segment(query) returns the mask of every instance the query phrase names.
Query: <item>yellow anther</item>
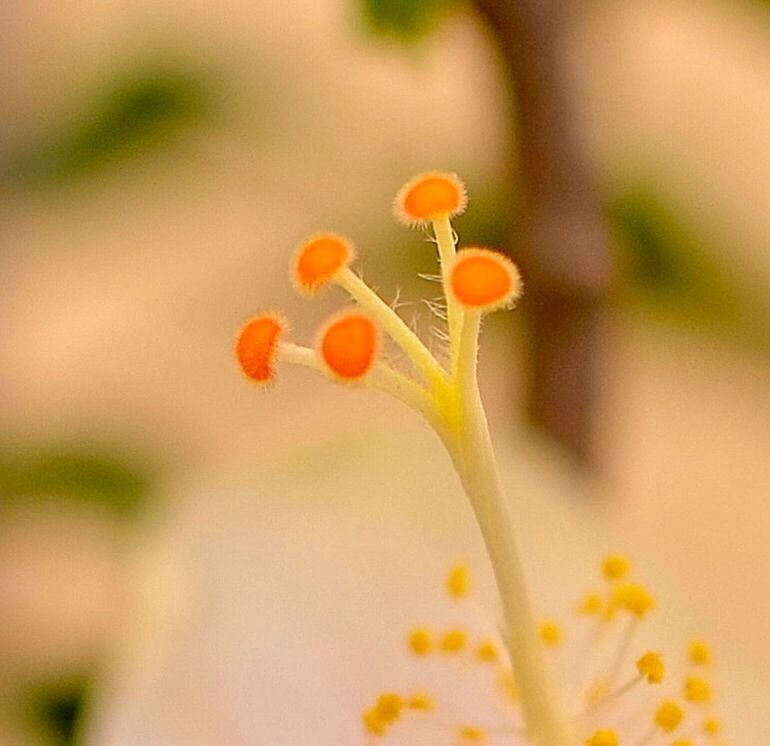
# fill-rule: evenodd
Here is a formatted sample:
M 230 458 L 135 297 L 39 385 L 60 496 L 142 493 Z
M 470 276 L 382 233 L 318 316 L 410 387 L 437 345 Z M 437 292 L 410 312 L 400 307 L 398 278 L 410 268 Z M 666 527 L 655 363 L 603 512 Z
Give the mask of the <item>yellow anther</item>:
M 585 741 L 585 746 L 618 746 L 619 742 L 617 734 L 614 730 L 606 730 L 600 729 Z
M 663 681 L 665 673 L 665 665 L 662 657 L 660 653 L 649 651 L 637 660 L 637 669 L 640 675 L 646 678 L 647 682 L 651 684 L 658 684 Z
M 641 619 L 651 610 L 655 608 L 655 600 L 643 585 L 632 583 L 623 583 L 614 588 L 612 596 L 612 603 L 616 606 L 628 611 Z
M 709 735 L 718 735 L 721 731 L 721 723 L 719 719 L 713 716 L 709 716 L 709 717 L 705 719 L 702 726 L 705 733 Z
M 579 613 L 590 616 L 598 614 L 601 610 L 603 605 L 603 599 L 599 594 L 591 592 L 585 595 L 578 607 Z
M 543 643 L 549 646 L 557 646 L 562 640 L 562 631 L 559 625 L 551 621 L 546 621 L 540 625 L 540 636 Z
M 616 581 L 621 579 L 627 575 L 631 567 L 629 560 L 625 557 L 621 555 L 610 555 L 605 558 L 602 564 L 602 571 L 606 579 L 612 581 Z
M 424 656 L 430 653 L 433 648 L 433 636 L 431 631 L 427 628 L 415 628 L 410 634 L 408 640 L 409 647 L 414 654 L 420 656 Z
M 452 569 L 447 578 L 446 584 L 448 592 L 453 598 L 458 599 L 462 598 L 468 595 L 470 588 L 470 570 L 466 564 L 459 564 Z
M 396 721 L 400 718 L 405 703 L 402 697 L 395 693 L 386 692 L 381 694 L 377 699 L 374 709 L 381 722 L 387 725 Z
M 693 746 L 693 742 L 689 739 L 684 738 L 682 739 L 677 739 L 677 740 L 673 742 L 672 746 Z
M 600 703 L 609 692 L 609 687 L 607 681 L 603 679 L 598 679 L 590 687 L 586 695 L 586 706 L 590 709 Z
M 467 643 L 467 634 L 462 630 L 458 629 L 454 629 L 446 632 L 441 640 L 441 648 L 444 652 L 451 653 L 456 653 L 462 651 L 465 647 Z
M 458 734 L 460 738 L 467 742 L 483 742 L 486 738 L 486 731 L 482 728 L 476 726 L 466 725 L 458 727 Z
M 701 666 L 709 665 L 711 662 L 711 652 L 708 644 L 701 640 L 694 640 L 690 642 L 688 650 L 688 658 L 691 664 Z
M 703 703 L 711 701 L 711 686 L 707 680 L 698 676 L 688 676 L 685 681 L 684 688 L 684 698 L 688 701 L 694 703 Z
M 411 695 L 407 701 L 407 707 L 412 710 L 425 712 L 433 710 L 435 706 L 434 700 L 429 694 L 422 692 L 416 692 Z
M 497 646 L 492 640 L 483 640 L 479 645 L 476 652 L 476 656 L 481 662 L 489 663 L 496 662 L 499 658 L 499 651 Z
M 654 724 L 667 733 L 672 732 L 678 728 L 684 716 L 684 712 L 680 705 L 671 700 L 667 700 L 660 705 L 655 712 L 654 717 Z
M 386 730 L 386 723 L 382 721 L 376 708 L 374 707 L 364 711 L 362 714 L 363 725 L 368 732 L 373 735 L 383 735 Z

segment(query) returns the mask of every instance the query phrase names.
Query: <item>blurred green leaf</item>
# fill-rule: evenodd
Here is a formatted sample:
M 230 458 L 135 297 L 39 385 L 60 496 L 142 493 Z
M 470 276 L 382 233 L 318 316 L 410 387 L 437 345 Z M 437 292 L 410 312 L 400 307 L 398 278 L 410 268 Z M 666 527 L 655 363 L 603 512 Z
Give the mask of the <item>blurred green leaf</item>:
M 422 38 L 430 32 L 445 13 L 449 9 L 457 4 L 456 0 L 362 0 L 362 7 L 364 16 L 369 26 L 374 32 L 407 40 L 412 40 Z
M 0 451 L 0 505 L 9 502 L 45 498 L 70 499 L 102 503 L 120 512 L 130 512 L 142 503 L 149 491 L 151 479 L 147 474 L 117 457 L 79 448 L 64 447 L 46 449 L 39 451 L 8 452 Z
M 608 203 L 608 216 L 615 235 L 621 263 L 627 274 L 627 286 L 631 293 L 649 312 L 666 320 L 712 328 L 751 338 L 756 342 L 767 343 L 767 321 L 770 316 L 770 302 L 764 289 L 758 287 L 750 277 L 741 276 L 735 269 L 735 253 L 709 243 L 649 188 L 629 188 Z
M 78 721 L 88 689 L 87 679 L 80 677 L 67 678 L 35 684 L 26 694 L 24 705 L 25 714 L 31 726 L 45 744 L 53 746 L 67 746 L 74 743 Z
M 21 186 L 43 185 L 87 176 L 142 152 L 156 150 L 168 145 L 185 130 L 201 122 L 214 108 L 214 92 L 203 77 L 189 70 L 169 66 L 157 65 L 120 72 L 105 81 L 79 114 L 67 125 L 13 158 L 2 169 L 2 180 Z

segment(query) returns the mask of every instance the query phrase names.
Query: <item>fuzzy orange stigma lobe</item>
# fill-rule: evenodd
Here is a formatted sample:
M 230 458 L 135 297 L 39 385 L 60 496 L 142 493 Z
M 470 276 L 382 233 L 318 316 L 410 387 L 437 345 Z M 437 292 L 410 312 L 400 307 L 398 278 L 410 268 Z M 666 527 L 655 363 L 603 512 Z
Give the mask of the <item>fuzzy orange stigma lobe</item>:
M 422 224 L 441 216 L 453 216 L 463 211 L 467 202 L 464 185 L 458 177 L 452 174 L 437 172 L 430 172 L 416 177 L 402 187 L 397 196 L 394 208 L 396 216 L 401 222 L 410 225 Z
M 370 369 L 375 359 L 377 350 L 377 330 L 373 321 L 365 315 L 351 312 L 332 320 L 322 332 L 320 340 L 320 354 L 326 365 L 333 374 L 342 379 L 352 381 L 363 377 Z
M 466 249 L 459 252 L 451 271 L 450 282 L 452 292 L 456 299 L 465 307 L 480 310 L 490 310 L 506 304 L 518 296 L 521 290 L 521 280 L 515 265 L 500 253 L 484 249 Z
M 259 383 L 266 383 L 274 377 L 273 361 L 277 344 L 283 329 L 283 325 L 276 317 L 268 315 L 251 318 L 241 329 L 236 344 L 236 354 L 241 368 L 247 377 Z
M 353 249 L 351 243 L 340 236 L 333 234 L 323 234 L 314 237 L 305 242 L 298 250 L 294 268 L 294 278 L 298 287 L 305 292 L 312 294 L 329 282 L 339 270 L 346 266 L 353 259 Z

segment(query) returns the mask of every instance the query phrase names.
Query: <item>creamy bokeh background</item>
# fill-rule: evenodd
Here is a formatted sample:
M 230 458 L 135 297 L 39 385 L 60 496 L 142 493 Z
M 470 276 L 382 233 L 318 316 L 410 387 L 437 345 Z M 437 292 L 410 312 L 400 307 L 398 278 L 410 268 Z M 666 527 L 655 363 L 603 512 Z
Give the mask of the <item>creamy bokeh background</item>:
M 341 390 L 302 372 L 282 371 L 279 384 L 267 394 L 251 390 L 235 372 L 229 347 L 240 319 L 262 307 L 287 309 L 298 337 L 310 335 L 323 314 L 343 300 L 333 293 L 315 305 L 291 296 L 286 261 L 298 238 L 322 225 L 348 232 L 360 243 L 368 278 L 379 268 L 392 280 L 390 199 L 402 180 L 425 167 L 447 167 L 465 174 L 472 196 L 500 185 L 507 133 L 499 72 L 475 20 L 460 13 L 417 50 L 373 44 L 357 29 L 354 8 L 341 0 L 304 0 L 294 3 L 73 2 L 9 4 L 4 14 L 3 119 L 14 140 L 30 136 L 117 56 L 170 43 L 214 61 L 228 85 L 228 118 L 188 138 L 182 154 L 53 199 L 7 198 L 2 219 L 0 412 L 6 430 L 32 440 L 40 433 L 99 438 L 160 454 L 165 476 L 139 529 L 130 531 L 84 509 L 10 515 L 0 538 L 0 650 L 5 670 L 21 675 L 107 654 L 82 736 L 90 744 L 358 744 L 358 710 L 380 688 L 419 686 L 425 675 L 472 718 L 490 699 L 468 672 L 421 671 L 401 652 L 404 629 L 419 619 L 466 617 L 443 600 L 438 583 L 448 565 L 460 556 L 470 559 L 480 580 L 479 617 L 495 625 L 494 599 L 475 526 L 437 442 L 419 422 L 379 395 Z M 625 313 L 614 320 L 599 412 L 604 474 L 591 484 L 515 423 L 520 357 L 506 329 L 491 326 L 484 342 L 485 389 L 540 608 L 566 617 L 604 551 L 627 550 L 662 597 L 654 634 L 674 650 L 693 632 L 712 639 L 718 651 L 717 687 L 732 742 L 757 744 L 770 740 L 770 612 L 768 463 L 770 375 L 764 353 Z M 770 280 L 770 34 L 766 10 L 736 3 L 620 0 L 592 6 L 573 30 L 571 52 L 584 135 L 609 185 L 629 174 L 647 176 L 703 233 L 730 247 L 746 282 L 766 288 Z M 65 602 L 57 590 L 74 581 L 79 592 Z M 271 125 L 255 135 L 249 122 L 264 119 Z M 10 731 L 4 741 L 23 744 L 24 734 Z M 429 249 L 415 233 L 413 251 Z

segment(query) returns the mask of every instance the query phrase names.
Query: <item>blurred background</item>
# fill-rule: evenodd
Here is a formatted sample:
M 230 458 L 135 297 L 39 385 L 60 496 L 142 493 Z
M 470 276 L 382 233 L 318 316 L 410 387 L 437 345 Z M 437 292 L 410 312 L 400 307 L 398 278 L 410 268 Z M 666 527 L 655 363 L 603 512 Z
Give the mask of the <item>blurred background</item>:
M 462 242 L 503 247 L 523 266 L 528 297 L 519 312 L 489 322 L 483 340 L 484 391 L 540 607 L 565 614 L 607 550 L 628 551 L 662 596 L 656 634 L 674 647 L 694 633 L 713 639 L 718 656 L 717 688 L 731 743 L 770 743 L 770 548 L 770 364 L 770 4 L 761 0 L 476 0 L 297 0 L 293 3 L 111 0 L 8 1 L 0 15 L 0 744 L 353 744 L 361 742 L 358 711 L 379 688 L 411 684 L 416 673 L 399 651 L 404 630 L 416 619 L 446 617 L 436 580 L 460 556 L 477 568 L 483 614 L 496 618 L 488 571 L 473 520 L 438 443 L 412 415 L 376 394 L 344 390 L 301 371 L 283 370 L 271 392 L 247 387 L 232 359 L 232 339 L 242 319 L 262 309 L 284 308 L 300 341 L 345 300 L 334 291 L 311 303 L 292 294 L 287 269 L 292 250 L 310 231 L 329 228 L 355 239 L 366 278 L 426 330 L 431 318 L 419 299 L 435 291 L 418 276 L 436 270 L 425 236 L 395 226 L 389 208 L 396 189 L 415 172 L 435 168 L 456 171 L 467 180 L 471 207 L 455 224 Z M 455 685 L 464 706 L 475 700 Z

